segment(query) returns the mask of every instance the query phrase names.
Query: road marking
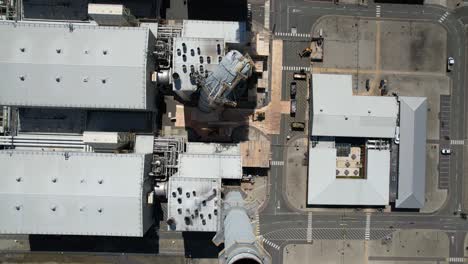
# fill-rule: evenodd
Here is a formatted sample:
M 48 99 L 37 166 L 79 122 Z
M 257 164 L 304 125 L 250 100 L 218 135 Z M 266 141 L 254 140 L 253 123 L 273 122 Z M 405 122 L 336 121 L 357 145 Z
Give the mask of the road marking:
M 450 13 L 449 12 L 445 12 L 441 17 L 439 20 L 439 23 L 441 23 L 446 20 L 446 19 Z
M 370 224 L 371 214 L 368 213 L 366 216 L 366 221 L 365 236 L 365 240 L 370 240 Z
M 270 164 L 272 166 L 284 166 L 284 161 L 271 161 Z
M 451 257 L 447 259 L 449 260 L 447 261 L 452 262 L 456 262 L 461 263 L 465 262 L 465 258 L 463 257 Z
M 307 237 L 307 242 L 310 243 L 312 242 L 312 212 L 309 212 L 308 215 L 308 220 Z
M 450 143 L 452 145 L 464 145 L 464 140 L 451 140 Z
M 381 15 L 381 7 L 382 6 L 378 5 L 376 7 L 376 17 L 378 17 L 378 19 Z
M 255 232 L 256 232 L 256 236 L 259 236 L 260 234 L 260 223 L 259 214 L 257 211 L 255 214 L 256 227 Z
M 262 241 L 271 247 L 277 250 L 280 250 L 280 246 L 279 246 L 276 244 L 262 237 Z
M 264 27 L 269 30 L 270 26 L 270 0 L 266 0 L 265 2 L 264 9 Z
M 375 74 L 380 73 L 390 75 L 405 75 L 426 76 L 437 76 L 444 77 L 446 73 L 428 72 L 411 72 L 405 71 L 383 70 L 371 70 L 359 69 L 359 71 L 355 69 L 347 69 L 333 68 L 313 67 L 313 73 L 328 73 L 349 74 L 362 74 L 360 73 L 369 74 Z M 377 55 L 377 50 L 376 53 Z
M 305 33 L 299 33 L 283 32 L 275 32 L 274 34 L 277 36 L 283 37 L 287 37 L 304 38 L 311 38 L 311 34 Z
M 299 71 L 304 70 L 305 72 L 309 72 L 311 71 L 311 67 L 295 66 L 283 66 L 282 69 L 284 71 Z

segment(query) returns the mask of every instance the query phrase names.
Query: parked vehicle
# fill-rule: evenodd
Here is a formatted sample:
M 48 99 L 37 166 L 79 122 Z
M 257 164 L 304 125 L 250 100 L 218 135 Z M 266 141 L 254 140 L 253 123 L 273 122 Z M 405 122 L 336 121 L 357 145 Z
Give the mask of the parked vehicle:
M 443 148 L 442 150 L 441 148 L 441 154 L 446 155 L 450 155 L 451 153 L 451 149 L 447 148 Z
M 386 88 L 387 80 L 381 80 L 379 84 L 379 89 L 385 89 Z
M 297 103 L 296 99 L 292 99 L 290 102 L 290 114 L 291 116 L 295 116 L 297 109 Z
M 305 128 L 305 123 L 301 122 L 292 122 L 291 125 L 290 124 L 292 130 L 299 130 L 303 131 Z
M 467 218 L 467 214 L 465 213 L 461 213 L 460 215 L 462 219 L 466 220 Z
M 304 80 L 308 77 L 307 76 L 304 70 L 302 70 L 299 72 L 294 73 L 293 78 L 295 80 Z
M 394 143 L 398 145 L 400 142 L 400 128 L 398 125 L 395 130 L 395 134 Z
M 296 82 L 291 82 L 290 85 L 290 97 L 291 99 L 295 99 L 296 97 L 297 90 L 297 86 Z
M 449 57 L 447 60 L 447 71 L 450 72 L 453 70 L 453 67 L 455 63 L 455 61 L 453 57 Z

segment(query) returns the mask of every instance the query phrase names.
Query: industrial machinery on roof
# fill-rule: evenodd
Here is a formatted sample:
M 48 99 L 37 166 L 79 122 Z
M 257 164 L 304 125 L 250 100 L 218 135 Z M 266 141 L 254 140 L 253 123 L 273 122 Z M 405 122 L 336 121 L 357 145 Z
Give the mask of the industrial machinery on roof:
M 204 78 L 202 76 L 199 81 L 201 88 L 198 106 L 201 111 L 205 112 L 209 112 L 223 105 L 236 106 L 235 100 L 241 95 L 245 87 L 245 80 L 252 75 L 253 62 L 248 54 L 242 55 L 238 50 L 230 50 L 223 58 L 218 66 L 213 72 L 208 73 L 208 77 Z
M 223 181 L 231 183 L 242 180 L 242 158 L 239 144 L 198 143 L 187 142 L 181 137 L 158 137 L 154 134 L 141 134 L 133 128 L 120 130 L 107 128 L 89 129 L 87 113 L 92 111 L 110 113 L 118 111 L 143 112 L 157 111 L 159 88 L 171 85 L 180 98 L 186 101 L 193 92 L 201 92 L 198 107 L 206 113 L 226 105 L 236 106 L 236 100 L 245 92 L 245 82 L 252 74 L 253 62 L 248 54 L 242 55 L 238 50 L 224 51 L 245 42 L 246 25 L 240 22 L 195 21 L 161 24 L 151 22 L 139 23 L 123 5 L 89 4 L 88 15 L 95 21 L 31 21 L 0 21 L 0 38 L 6 46 L 0 59 L 0 75 L 4 79 L 0 104 L 7 106 L 0 110 L 0 163 L 6 177 L 0 177 L 0 194 L 6 202 L 0 205 L 5 216 L 0 219 L 0 233 L 143 237 L 154 223 L 154 199 L 167 202 L 167 221 L 169 230 L 192 232 L 218 232 L 216 243 L 224 242 L 226 246 L 220 257 L 221 263 L 233 264 L 248 260 L 257 263 L 270 263 L 268 253 L 263 250 L 253 231 L 242 196 L 238 192 L 224 199 Z M 16 109 L 30 109 L 34 132 L 25 128 L 28 114 L 15 114 Z M 13 13 L 6 9 L 0 0 L 0 19 L 13 20 Z

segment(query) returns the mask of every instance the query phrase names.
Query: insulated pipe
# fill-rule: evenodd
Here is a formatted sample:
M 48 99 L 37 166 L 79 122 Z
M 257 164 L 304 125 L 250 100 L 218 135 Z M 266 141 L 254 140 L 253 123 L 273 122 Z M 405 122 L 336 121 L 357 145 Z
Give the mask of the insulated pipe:
M 224 211 L 223 213 L 225 217 L 223 222 L 224 228 L 224 242 L 225 248 L 219 257 L 219 262 L 223 264 L 239 264 L 244 263 L 267 264 L 272 262 L 266 253 L 259 245 L 256 240 L 253 229 L 246 211 L 244 201 L 239 191 L 232 191 L 226 195 L 224 203 Z

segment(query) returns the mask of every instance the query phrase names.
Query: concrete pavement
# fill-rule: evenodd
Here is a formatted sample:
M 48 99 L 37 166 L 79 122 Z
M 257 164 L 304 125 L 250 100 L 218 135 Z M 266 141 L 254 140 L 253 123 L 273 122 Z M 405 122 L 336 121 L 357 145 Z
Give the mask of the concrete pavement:
M 380 19 L 415 20 L 441 24 L 447 31 L 447 56 L 453 56 L 458 62 L 450 75 L 452 80 L 451 101 L 451 118 L 450 139 L 457 140 L 466 138 L 466 109 L 465 104 L 468 100 L 465 85 L 465 29 L 463 23 L 468 23 L 468 8 L 461 8 L 452 13 L 439 6 L 421 6 L 371 3 L 366 7 L 351 5 L 334 5 L 330 3 L 289 0 L 285 1 L 274 0 L 271 4 L 271 28 L 277 38 L 302 41 L 311 34 L 312 25 L 321 17 L 329 15 L 358 16 Z M 462 206 L 463 192 L 463 145 L 455 145 L 450 167 L 449 196 L 444 206 L 434 214 L 422 214 L 411 212 L 377 213 L 372 214 L 372 221 L 370 225 L 370 237 L 377 240 L 380 236 L 371 236 L 377 230 L 381 233 L 391 232 L 396 229 L 424 229 L 443 230 L 449 234 L 454 234 L 450 244 L 450 258 L 464 257 L 463 243 L 468 225 L 466 221 L 452 214 Z M 265 237 L 281 247 L 295 240 L 303 241 L 307 237 L 308 229 L 308 214 L 289 208 L 282 195 L 284 188 L 283 180 L 284 174 L 283 167 L 272 168 L 270 181 L 271 185 L 269 202 L 261 213 L 260 217 L 261 221 L 260 232 Z M 366 215 L 362 212 L 354 212 L 350 210 L 342 210 L 342 212 L 313 212 L 312 226 L 314 231 L 312 235 L 321 233 L 323 238 L 332 238 L 344 230 L 348 230 L 356 236 L 365 235 L 366 225 Z M 287 125 L 282 117 L 281 128 L 281 134 L 273 136 L 272 143 L 272 160 L 282 160 L 286 159 L 284 152 L 286 141 Z M 282 250 L 271 246 L 269 250 L 276 264 L 282 262 Z M 297 58 L 288 59 L 289 66 L 304 66 L 302 61 Z

